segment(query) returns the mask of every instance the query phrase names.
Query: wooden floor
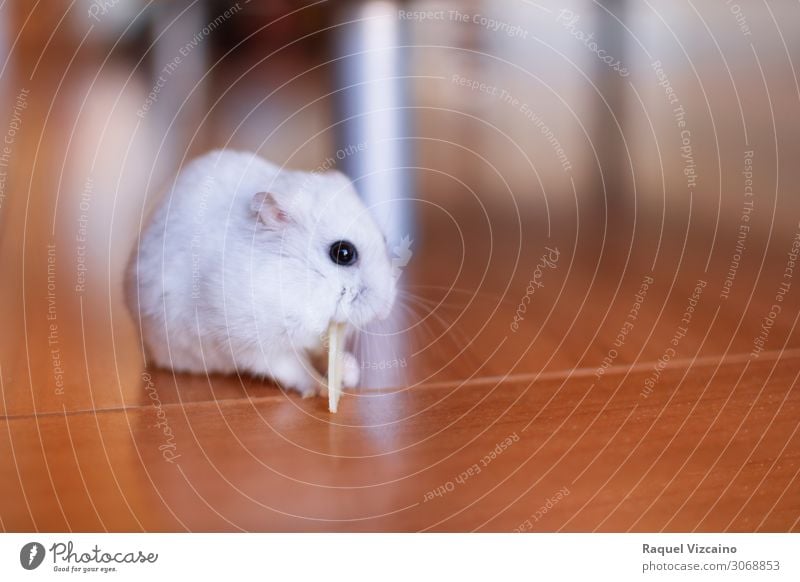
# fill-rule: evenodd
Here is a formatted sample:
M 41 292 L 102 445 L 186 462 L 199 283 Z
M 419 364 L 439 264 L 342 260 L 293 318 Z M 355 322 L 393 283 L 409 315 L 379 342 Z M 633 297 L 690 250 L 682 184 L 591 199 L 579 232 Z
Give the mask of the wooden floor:
M 70 62 L 51 51 L 43 61 L 23 62 L 5 88 L 12 95 L 30 89 L 0 208 L 0 529 L 19 531 L 800 531 L 800 277 L 794 244 L 800 238 L 800 204 L 795 183 L 781 175 L 797 166 L 765 147 L 759 150 L 759 191 L 742 254 L 737 251 L 744 201 L 740 153 L 726 154 L 724 166 L 705 173 L 706 196 L 674 188 L 651 195 L 641 185 L 625 196 L 605 196 L 591 178 L 582 183 L 580 200 L 565 189 L 513 205 L 497 185 L 457 183 L 444 193 L 421 178 L 416 205 L 409 264 L 402 273 L 402 292 L 392 318 L 360 335 L 357 346 L 363 369 L 362 388 L 343 397 L 338 415 L 329 415 L 324 400 L 304 400 L 250 377 L 192 376 L 145 368 L 138 336 L 121 298 L 120 277 L 144 207 L 145 177 L 153 165 L 145 155 L 159 145 L 159 126 L 135 121 L 140 100 L 115 93 L 128 71 L 102 70 L 109 92 L 82 109 L 83 90 L 101 68 L 100 59 Z M 787 147 L 796 154 L 800 129 L 791 118 L 778 129 L 752 123 L 750 140 Z M 797 96 L 782 93 L 782 102 L 796 108 Z M 212 141 L 189 148 L 194 152 L 222 142 Z M 475 178 L 474 168 L 450 169 Z
M 567 239 L 525 243 L 518 277 L 507 261 L 475 256 L 457 277 L 441 266 L 458 262 L 420 245 L 409 267 L 396 321 L 360 338 L 365 378 L 363 389 L 342 399 L 339 415 L 329 415 L 324 400 L 302 400 L 251 378 L 176 375 L 164 370 L 142 370 L 137 338 L 124 310 L 114 299 L 102 310 L 104 281 L 97 296 L 57 294 L 57 318 L 48 321 L 44 261 L 39 263 L 37 282 L 28 277 L 7 329 L 2 374 L 0 515 L 5 530 L 276 530 L 787 531 L 800 529 L 800 390 L 800 344 L 797 332 L 800 294 L 794 283 L 766 335 L 763 351 L 752 353 L 782 279 L 785 254 L 777 250 L 758 278 L 749 266 L 741 267 L 729 299 L 719 298 L 724 278 L 713 266 L 704 273 L 701 244 L 679 269 L 653 267 L 644 240 L 628 265 L 589 240 L 572 248 Z M 514 331 L 512 322 L 531 278 L 543 282 Z M 538 275 L 533 274 L 542 253 L 555 260 Z M 490 262 L 491 282 L 472 282 Z M 478 231 L 465 230 L 466 244 L 480 245 Z M 661 261 L 668 261 L 673 244 L 661 247 Z M 63 387 L 56 379 L 55 365 L 64 370 Z M 497 252 L 514 256 L 512 245 Z

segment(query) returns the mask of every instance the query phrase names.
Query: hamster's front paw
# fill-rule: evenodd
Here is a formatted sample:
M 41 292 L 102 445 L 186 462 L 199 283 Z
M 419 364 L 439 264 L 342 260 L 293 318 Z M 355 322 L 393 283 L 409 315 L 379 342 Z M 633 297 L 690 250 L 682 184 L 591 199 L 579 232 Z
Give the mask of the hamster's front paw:
M 360 369 L 358 361 L 354 355 L 349 352 L 345 352 L 343 356 L 343 369 L 342 382 L 345 387 L 352 388 L 357 385 L 360 377 Z
M 313 398 L 323 393 L 327 394 L 327 390 L 315 382 L 313 383 L 300 385 L 291 387 L 298 392 L 303 399 Z
M 311 373 L 304 376 L 297 382 L 292 385 L 293 389 L 298 392 L 303 399 L 313 398 L 319 396 L 327 397 L 328 390 L 327 385 L 323 379 L 312 373 Z
M 292 390 L 296 392 L 304 399 L 318 396 L 326 388 L 323 381 L 315 374 L 310 362 L 298 358 L 296 354 L 286 354 L 284 355 L 276 355 L 270 362 L 269 375 L 287 390 Z

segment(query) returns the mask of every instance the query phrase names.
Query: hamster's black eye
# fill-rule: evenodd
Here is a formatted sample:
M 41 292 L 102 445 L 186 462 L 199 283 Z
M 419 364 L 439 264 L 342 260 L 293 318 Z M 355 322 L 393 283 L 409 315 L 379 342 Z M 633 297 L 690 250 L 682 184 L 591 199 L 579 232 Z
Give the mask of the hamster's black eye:
M 332 261 L 336 264 L 342 266 L 350 266 L 356 262 L 358 254 L 355 245 L 348 241 L 336 241 L 330 246 L 329 255 Z

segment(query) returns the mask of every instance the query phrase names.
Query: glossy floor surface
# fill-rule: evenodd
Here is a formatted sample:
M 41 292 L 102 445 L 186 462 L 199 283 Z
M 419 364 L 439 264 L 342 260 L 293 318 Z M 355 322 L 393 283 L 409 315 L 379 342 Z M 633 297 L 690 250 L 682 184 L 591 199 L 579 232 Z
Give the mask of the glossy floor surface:
M 515 159 L 532 126 L 521 127 L 522 143 L 508 137 L 526 120 L 470 104 L 439 108 L 454 89 L 448 77 L 422 77 L 433 64 L 416 59 L 417 161 L 408 243 L 393 241 L 393 255 L 402 260 L 401 293 L 391 319 L 364 330 L 354 344 L 362 367 L 362 387 L 344 395 L 337 415 L 330 415 L 323 399 L 304 400 L 255 378 L 179 374 L 145 367 L 140 341 L 121 294 L 122 272 L 144 212 L 183 157 L 231 143 L 309 170 L 336 149 L 330 136 L 329 77 L 315 75 L 307 53 L 259 61 L 263 48 L 228 57 L 203 88 L 208 115 L 169 127 L 153 112 L 137 116 L 153 81 L 135 57 L 60 39 L 58 18 L 41 36 L 23 34 L 3 75 L 9 143 L 0 200 L 0 529 L 13 531 L 800 531 L 800 198 L 796 190 L 800 95 L 787 55 L 798 55 L 799 44 L 763 11 L 750 13 L 759 53 L 737 62 L 727 81 L 722 58 L 689 44 L 703 87 L 677 62 L 670 71 L 694 122 L 692 141 L 701 172 L 696 190 L 686 179 L 674 117 L 647 66 L 630 90 L 624 131 L 648 130 L 640 143 L 596 134 L 568 174 L 552 159 L 540 157 L 535 172 Z M 722 57 L 739 49 L 724 43 L 740 33 L 722 12 L 705 16 L 722 38 Z M 263 105 L 264 91 L 298 75 L 285 91 Z M 626 153 L 618 168 L 601 150 Z M 27 5 L 16 7 L 19 31 L 29 14 Z M 495 116 L 489 141 L 480 118 Z M 239 123 L 251 111 L 263 129 Z M 543 68 L 539 74 L 557 85 L 559 73 Z M 799 22 L 796 9 L 788 7 L 782 22 Z M 539 139 L 541 153 L 552 156 L 551 144 Z M 560 93 L 578 103 L 580 89 Z M 745 112 L 733 106 L 733 86 Z M 301 103 L 311 109 L 291 118 Z

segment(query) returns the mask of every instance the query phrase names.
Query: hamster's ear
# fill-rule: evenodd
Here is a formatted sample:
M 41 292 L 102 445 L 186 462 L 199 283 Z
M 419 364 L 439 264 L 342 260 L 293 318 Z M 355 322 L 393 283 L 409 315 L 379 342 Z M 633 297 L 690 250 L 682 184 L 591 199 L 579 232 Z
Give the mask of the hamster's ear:
M 258 192 L 252 198 L 250 207 L 252 212 L 257 215 L 260 223 L 267 228 L 277 230 L 285 226 L 290 220 L 289 214 L 286 211 L 280 204 L 275 194 L 267 192 Z

